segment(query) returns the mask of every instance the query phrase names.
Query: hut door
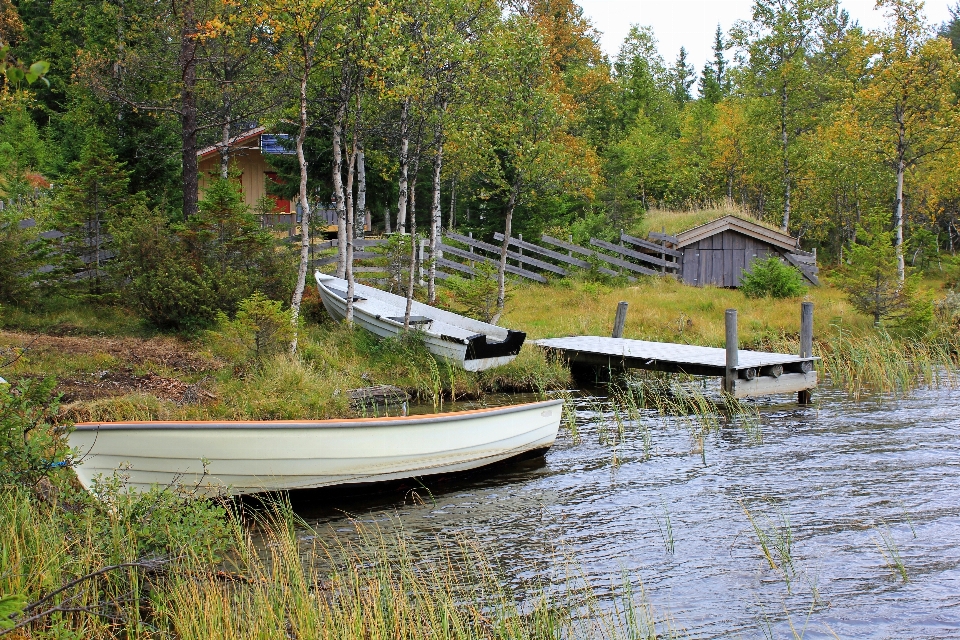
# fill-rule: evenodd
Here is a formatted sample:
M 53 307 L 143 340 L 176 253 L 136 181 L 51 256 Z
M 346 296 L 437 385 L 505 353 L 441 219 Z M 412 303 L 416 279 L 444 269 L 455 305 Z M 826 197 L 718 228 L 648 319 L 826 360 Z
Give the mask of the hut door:
M 275 195 L 269 194 L 275 204 L 273 212 L 276 213 L 286 213 L 290 212 L 291 206 L 290 200 Z M 276 172 L 267 172 L 265 173 L 267 180 L 278 185 L 285 183 L 278 176 Z

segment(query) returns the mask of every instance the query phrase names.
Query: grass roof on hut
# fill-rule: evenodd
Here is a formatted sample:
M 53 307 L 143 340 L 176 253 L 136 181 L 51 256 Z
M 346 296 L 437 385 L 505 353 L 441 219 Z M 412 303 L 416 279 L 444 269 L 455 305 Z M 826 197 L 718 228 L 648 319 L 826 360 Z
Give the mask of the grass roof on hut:
M 678 211 L 653 209 L 647 211 L 640 225 L 641 237 L 645 237 L 650 232 L 661 232 L 665 229 L 666 234 L 675 235 L 728 215 L 734 215 L 779 232 L 779 226 L 767 221 L 758 219 L 752 214 L 736 206 L 724 206 L 697 210 Z

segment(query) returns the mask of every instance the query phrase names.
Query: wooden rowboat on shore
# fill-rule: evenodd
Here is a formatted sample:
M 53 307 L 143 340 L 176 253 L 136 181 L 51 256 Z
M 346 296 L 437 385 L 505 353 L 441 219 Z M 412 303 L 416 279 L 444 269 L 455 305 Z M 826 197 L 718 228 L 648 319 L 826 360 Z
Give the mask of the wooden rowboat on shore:
M 175 421 L 79 423 L 69 437 L 69 445 L 80 452 L 74 468 L 83 486 L 89 490 L 98 476 L 107 478 L 119 472 L 129 487 L 143 491 L 154 485 L 194 487 L 206 494 L 230 493 L 234 495 L 392 480 L 473 469 L 518 456 L 545 451 L 554 443 L 562 416 L 562 399 L 520 405 L 422 416 L 309 421 Z
M 508 329 L 469 318 L 414 301 L 409 325 L 422 333 L 426 347 L 434 354 L 470 371 L 478 371 L 504 365 L 513 360 L 519 352 L 525 339 L 525 333 Z M 360 284 L 354 284 L 354 322 L 382 338 L 399 335 L 403 330 L 406 301 L 404 297 Z M 346 296 L 347 284 L 345 280 L 316 272 L 315 277 L 321 299 L 328 313 L 336 320 L 343 320 L 346 315 Z

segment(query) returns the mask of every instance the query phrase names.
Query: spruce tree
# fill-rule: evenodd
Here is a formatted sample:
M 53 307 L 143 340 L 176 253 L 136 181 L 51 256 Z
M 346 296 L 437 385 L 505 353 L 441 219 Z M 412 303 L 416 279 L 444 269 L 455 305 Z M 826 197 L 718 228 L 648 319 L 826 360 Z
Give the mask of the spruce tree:
M 94 295 L 106 293 L 108 288 L 105 279 L 104 262 L 113 256 L 112 239 L 107 228 L 124 215 L 132 204 L 129 195 L 129 173 L 108 146 L 99 131 L 93 131 L 81 150 L 79 159 L 71 165 L 69 175 L 57 196 L 54 206 L 57 226 L 64 234 L 65 268 L 87 286 L 87 293 Z
M 905 282 L 901 282 L 898 275 L 897 253 L 894 244 L 894 233 L 890 228 L 890 214 L 882 211 L 876 211 L 864 217 L 865 225 L 857 225 L 857 242 L 851 243 L 849 250 L 849 264 L 841 274 L 838 284 L 847 293 L 851 303 L 858 311 L 873 317 L 875 325 L 879 326 L 882 320 L 900 316 L 908 310 L 916 278 L 908 278 Z

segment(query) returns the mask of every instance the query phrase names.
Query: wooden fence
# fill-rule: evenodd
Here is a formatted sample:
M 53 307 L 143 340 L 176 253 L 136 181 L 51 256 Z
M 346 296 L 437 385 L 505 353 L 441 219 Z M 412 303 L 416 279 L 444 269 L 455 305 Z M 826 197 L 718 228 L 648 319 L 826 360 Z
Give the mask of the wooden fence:
M 662 276 L 676 276 L 679 266 L 677 259 L 681 254 L 665 245 L 677 239 L 662 234 L 656 234 L 658 242 L 640 239 L 621 233 L 619 245 L 591 237 L 590 249 L 546 235 L 541 236 L 540 244 L 525 241 L 522 236 L 511 237 L 508 243 L 506 273 L 544 284 L 549 278 L 566 277 L 575 269 L 592 269 L 611 277 L 626 277 L 630 282 L 635 281 L 637 275 Z M 476 274 L 475 265 L 481 263 L 499 266 L 502 245 L 489 243 L 471 236 L 446 231 L 439 242 L 435 272 L 438 279 L 445 279 L 456 273 L 471 276 Z M 384 239 L 358 240 L 354 241 L 354 259 L 359 262 L 380 258 L 384 256 L 368 249 L 388 242 Z M 430 256 L 425 241 L 421 241 L 418 251 L 421 264 L 420 279 L 424 278 L 423 262 Z M 315 244 L 315 251 L 336 248 L 339 242 L 335 239 Z M 336 263 L 336 256 L 326 256 L 313 261 L 315 267 Z M 354 271 L 360 273 L 384 271 L 384 267 L 354 267 Z M 494 241 L 503 243 L 504 234 L 494 233 Z

